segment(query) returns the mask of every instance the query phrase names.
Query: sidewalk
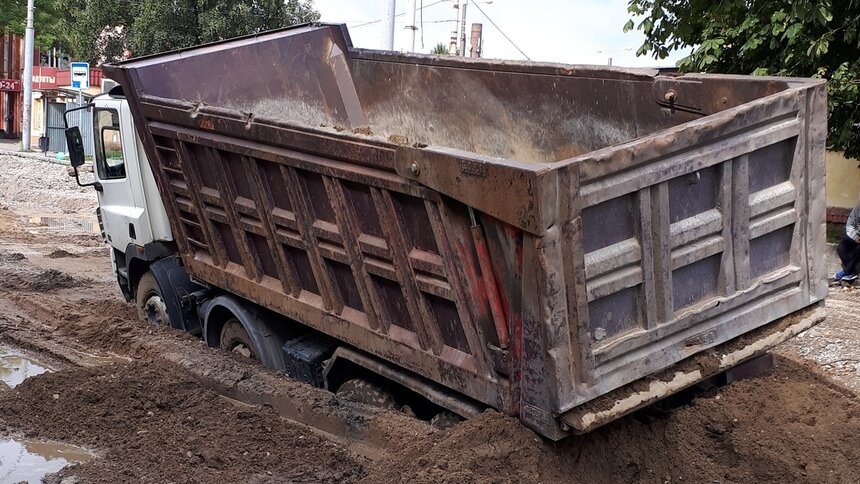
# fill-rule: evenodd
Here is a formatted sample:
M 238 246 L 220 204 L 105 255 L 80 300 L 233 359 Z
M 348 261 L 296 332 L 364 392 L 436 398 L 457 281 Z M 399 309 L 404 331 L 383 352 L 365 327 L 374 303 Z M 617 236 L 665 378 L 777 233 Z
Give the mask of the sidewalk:
M 46 154 L 40 151 L 20 152 L 20 140 L 0 139 L 0 154 L 4 155 L 8 155 L 37 160 L 40 161 L 63 165 L 68 164 L 68 160 L 56 160 L 56 153 L 50 152 Z

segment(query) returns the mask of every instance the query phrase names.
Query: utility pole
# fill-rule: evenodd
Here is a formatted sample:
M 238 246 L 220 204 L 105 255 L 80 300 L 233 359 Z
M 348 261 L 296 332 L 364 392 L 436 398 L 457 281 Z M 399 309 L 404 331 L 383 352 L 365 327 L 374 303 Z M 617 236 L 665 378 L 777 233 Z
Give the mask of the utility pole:
M 27 15 L 25 37 L 24 60 L 24 69 L 22 81 L 23 85 L 22 142 L 22 150 L 26 151 L 30 151 L 32 92 L 33 61 L 34 45 L 34 0 L 28 0 Z
M 459 55 L 458 47 L 459 35 L 460 13 L 460 5 L 463 0 L 453 0 L 454 18 L 454 29 L 453 29 L 449 45 L 449 55 Z
M 461 9 L 460 16 L 461 14 L 460 25 L 460 47 L 459 49 L 460 55 L 465 56 L 467 55 L 466 46 L 466 12 L 467 8 L 468 0 L 461 0 Z
M 385 0 L 384 7 L 382 25 L 382 48 L 388 50 L 393 50 L 394 46 L 394 32 L 395 16 L 396 0 Z
M 416 24 L 416 11 L 417 13 L 416 4 L 416 0 L 409 0 L 407 10 L 407 15 L 411 10 L 411 23 L 404 28 L 407 30 L 411 30 L 411 45 L 410 52 L 415 52 L 416 34 L 418 27 Z
M 480 58 L 482 53 L 482 23 L 473 23 L 471 26 L 470 57 L 475 58 Z

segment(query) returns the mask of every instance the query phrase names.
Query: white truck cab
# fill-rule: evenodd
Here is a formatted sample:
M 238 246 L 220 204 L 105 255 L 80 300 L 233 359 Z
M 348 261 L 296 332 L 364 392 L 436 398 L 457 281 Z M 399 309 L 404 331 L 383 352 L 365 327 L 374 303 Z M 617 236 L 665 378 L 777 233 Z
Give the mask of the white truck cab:
M 124 253 L 130 245 L 142 247 L 154 241 L 168 242 L 173 240 L 169 222 L 148 161 L 134 126 L 128 104 L 124 97 L 102 94 L 93 100 L 94 168 L 95 179 L 102 187 L 97 192 L 105 240 L 113 248 Z
M 93 99 L 92 103 L 80 109 L 92 109 L 94 155 L 93 164 L 94 182 L 82 184 L 77 170 L 84 162 L 83 141 L 78 127 L 67 128 L 66 133 L 74 174 L 80 185 L 93 187 L 96 191 L 99 205 L 98 217 L 104 239 L 110 248 L 112 266 L 121 292 L 127 301 L 136 303 L 141 318 L 155 324 L 166 324 L 192 332 L 199 332 L 199 317 L 194 304 L 188 302 L 188 295 L 204 288 L 190 279 L 177 253 L 165 208 L 149 163 L 134 124 L 133 117 L 121 88 L 117 87 Z

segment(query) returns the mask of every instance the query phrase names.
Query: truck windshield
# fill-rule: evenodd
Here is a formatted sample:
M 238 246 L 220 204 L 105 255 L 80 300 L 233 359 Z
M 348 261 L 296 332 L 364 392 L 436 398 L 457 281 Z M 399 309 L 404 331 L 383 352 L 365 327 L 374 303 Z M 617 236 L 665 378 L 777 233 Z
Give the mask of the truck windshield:
M 113 109 L 95 109 L 94 114 L 94 127 L 96 167 L 100 179 L 118 179 L 126 176 L 118 112 Z

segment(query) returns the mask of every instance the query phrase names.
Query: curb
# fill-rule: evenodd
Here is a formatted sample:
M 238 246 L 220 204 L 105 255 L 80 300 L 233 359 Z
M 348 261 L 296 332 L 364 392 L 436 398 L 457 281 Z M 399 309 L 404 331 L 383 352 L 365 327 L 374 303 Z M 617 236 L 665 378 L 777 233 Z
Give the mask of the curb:
M 58 160 L 48 155 L 46 155 L 40 152 L 25 152 L 1 149 L 0 150 L 0 155 L 14 156 L 19 158 L 28 159 L 55 164 L 64 165 L 68 164 L 68 160 Z

